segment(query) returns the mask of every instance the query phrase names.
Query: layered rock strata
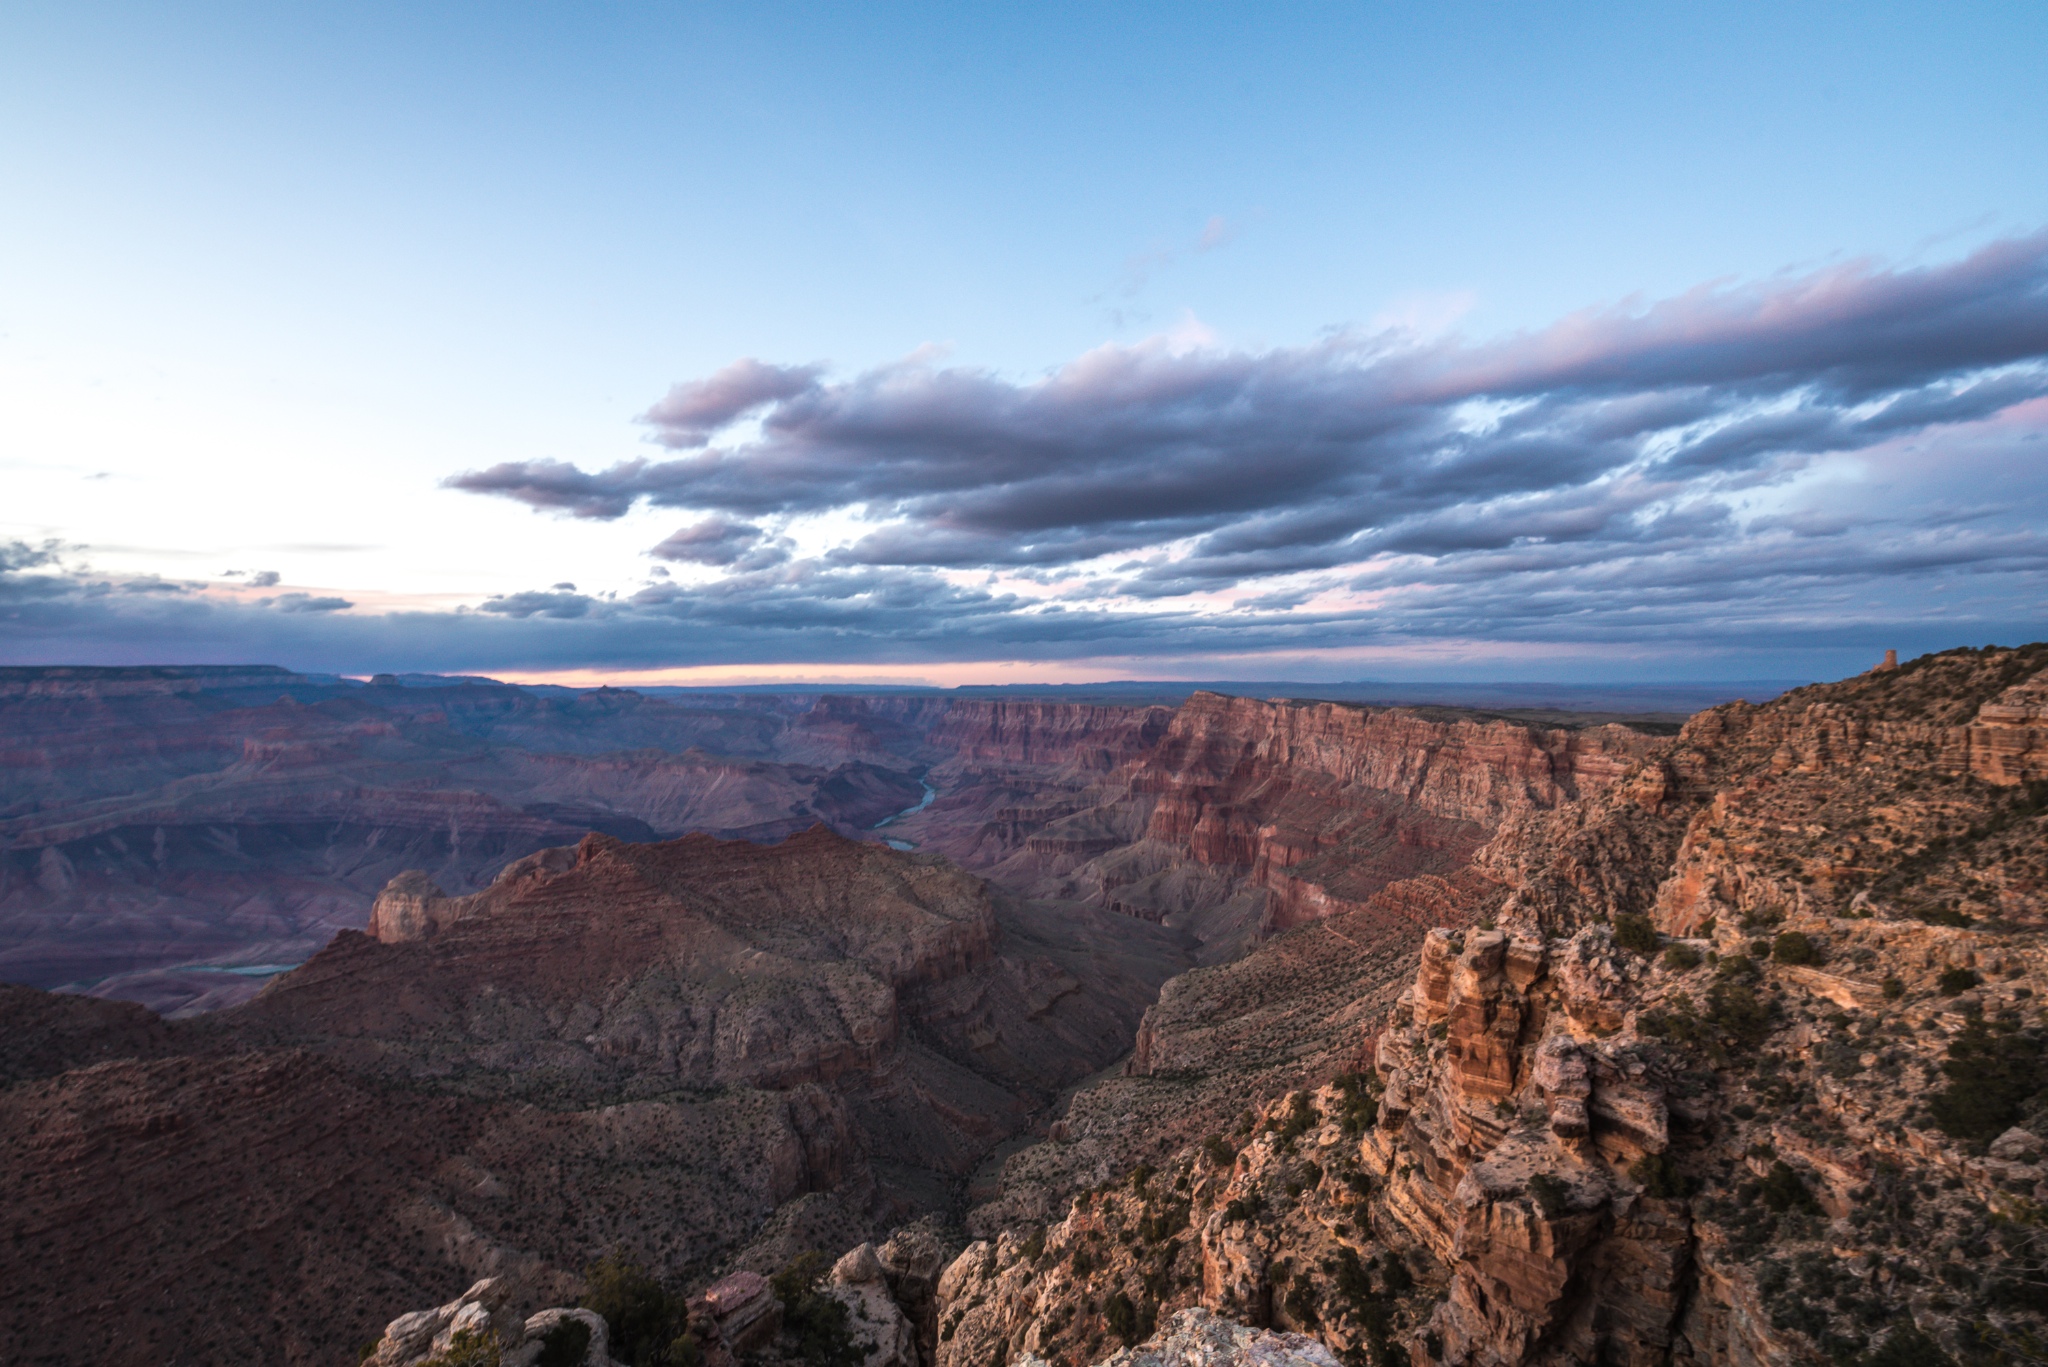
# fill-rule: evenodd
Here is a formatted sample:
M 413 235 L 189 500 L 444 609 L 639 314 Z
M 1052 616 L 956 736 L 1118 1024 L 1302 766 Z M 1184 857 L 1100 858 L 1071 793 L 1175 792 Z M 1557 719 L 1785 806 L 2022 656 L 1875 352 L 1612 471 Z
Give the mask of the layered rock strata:
M 776 1269 L 803 1247 L 838 1246 L 945 1204 L 975 1163 L 1060 1091 L 1117 1057 L 1160 981 L 1185 963 L 1168 933 L 1108 915 L 1016 905 L 932 857 L 901 854 L 818 830 L 769 847 L 697 837 L 640 847 L 600 837 L 518 862 L 481 894 L 446 899 L 423 876 L 402 880 L 379 914 L 379 939 L 350 932 L 246 1006 L 167 1026 L 134 1008 L 13 990 L 9 1066 L 25 1078 L 0 1093 L 0 1188 L 13 1238 L 0 1241 L 0 1332 L 20 1338 L 88 1283 L 109 1298 L 91 1328 L 51 1350 L 54 1360 L 152 1364 L 170 1360 L 326 1362 L 407 1307 L 442 1301 L 482 1277 L 508 1278 L 516 1316 L 575 1297 L 579 1271 L 604 1252 L 623 1252 L 670 1282 Z
M 2027 746 L 1991 742 L 2038 685 L 2048 648 L 1951 652 L 1752 707 L 1716 708 L 1578 800 L 1510 815 L 1446 899 L 1452 924 L 1424 937 L 1397 1000 L 1359 1024 L 1353 1074 L 1336 1048 L 1310 1052 L 1307 1073 L 1339 1084 L 1275 1096 L 1291 1075 L 1276 1060 L 1235 1080 L 1275 1098 L 1201 1143 L 1159 1153 L 1143 1140 L 1176 1135 L 1163 1107 L 1124 1113 L 1122 1141 L 1091 1168 L 1062 1159 L 1084 1143 L 1072 1131 L 1008 1161 L 1004 1197 L 979 1213 L 987 1237 L 950 1270 L 940 1315 L 953 1323 L 953 1362 L 1027 1349 L 1072 1367 L 1099 1359 L 1123 1323 L 1190 1305 L 1315 1334 L 1336 1350 L 1416 1363 L 1841 1363 L 1886 1349 L 1898 1360 L 2002 1361 L 2039 1339 L 2048 1083 L 2046 795 L 2011 773 Z M 1327 1020 L 1301 964 L 1348 955 L 1335 920 L 1280 936 L 1225 972 L 1264 984 L 1262 1011 L 1276 1019 Z M 1173 1011 L 1177 983 L 1148 1021 L 1141 1061 L 1186 1060 L 1196 1096 L 1216 1058 L 1203 1011 Z M 1069 1115 L 1113 1114 L 1137 1094 L 1129 1078 L 1078 1095 Z M 1041 1224 L 1006 1190 L 1036 1180 Z

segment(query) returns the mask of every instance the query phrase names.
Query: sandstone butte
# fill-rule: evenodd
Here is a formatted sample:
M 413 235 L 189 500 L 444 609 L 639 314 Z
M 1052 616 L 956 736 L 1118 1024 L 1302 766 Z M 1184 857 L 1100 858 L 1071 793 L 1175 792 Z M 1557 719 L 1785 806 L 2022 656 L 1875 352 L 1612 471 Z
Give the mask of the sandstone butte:
M 905 855 L 818 830 L 767 848 L 697 837 L 648 845 L 601 835 L 518 859 L 473 891 L 410 875 L 389 885 L 370 920 L 245 1006 L 168 1025 L 132 1008 L 11 989 L 0 1001 L 13 1053 L 0 1112 L 11 1239 L 0 1244 L 8 1337 L 33 1361 L 332 1361 L 368 1344 L 380 1363 L 418 1361 L 464 1315 L 524 1362 L 574 1303 L 589 1258 L 621 1250 L 686 1291 L 701 1353 L 775 1361 L 795 1340 L 760 1341 L 766 1306 L 734 1274 L 775 1272 L 802 1248 L 845 1249 L 824 1288 L 869 1329 L 869 1367 L 1178 1362 L 1743 1363 L 2032 1361 L 2048 1301 L 2042 935 L 2048 801 L 2047 646 L 1949 653 L 1693 718 L 1677 736 L 1201 695 L 1176 709 L 836 699 L 806 730 L 811 755 L 915 756 L 940 798 L 889 828 L 919 846 Z

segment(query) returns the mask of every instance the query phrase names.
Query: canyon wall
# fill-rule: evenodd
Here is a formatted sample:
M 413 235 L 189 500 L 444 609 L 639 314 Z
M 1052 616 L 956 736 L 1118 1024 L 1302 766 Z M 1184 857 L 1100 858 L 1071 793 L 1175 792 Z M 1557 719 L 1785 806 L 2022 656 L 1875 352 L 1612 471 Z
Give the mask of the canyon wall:
M 1601 790 L 1651 747 L 1652 737 L 1626 727 L 1540 728 L 1510 721 L 1432 720 L 1409 710 L 1235 698 L 1199 692 L 1176 710 L 1148 709 L 1118 717 L 1111 710 L 1050 705 L 958 708 L 931 735 L 958 754 L 933 770 L 942 797 L 894 829 L 1010 887 L 1184 927 L 1213 946 L 1212 959 L 1227 959 L 1259 935 L 1371 904 L 1374 893 L 1406 877 L 1449 875 L 1464 865 L 1500 822 Z
M 1448 914 L 1405 961 L 1362 972 L 1342 914 L 1277 937 L 1240 961 L 1177 979 L 1148 1017 L 1138 1072 L 1078 1094 L 1053 1139 L 1007 1161 L 998 1197 L 969 1220 L 978 1236 L 943 1281 L 938 1360 L 949 1367 L 1027 1351 L 1077 1367 L 1187 1305 L 1316 1336 L 1343 1355 L 1415 1364 L 1959 1362 L 2024 1360 L 2043 1334 L 2041 1210 L 2048 1199 L 2048 791 L 2026 766 L 2048 646 L 1945 653 L 1753 706 L 1715 708 L 1577 800 L 1509 813 L 1469 867 L 1428 893 Z M 1235 1113 L 1209 1099 L 1218 1073 L 1240 1101 Z M 1325 987 L 1334 980 L 1362 1008 L 1347 1017 Z

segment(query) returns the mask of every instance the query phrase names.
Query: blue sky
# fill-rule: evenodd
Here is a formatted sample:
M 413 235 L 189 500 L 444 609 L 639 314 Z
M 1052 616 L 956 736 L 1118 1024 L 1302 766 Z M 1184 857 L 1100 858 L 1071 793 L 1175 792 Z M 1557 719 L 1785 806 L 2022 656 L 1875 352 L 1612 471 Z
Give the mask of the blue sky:
M 1860 667 L 1869 653 L 2044 634 L 2041 332 L 2048 197 L 2048 12 L 2038 6 L 1296 7 L 515 6 L 145 7 L 24 4 L 0 14 L 0 541 L 0 661 L 260 659 L 353 672 L 410 667 L 618 677 L 1820 677 Z M 708 381 L 745 357 L 790 380 L 748 407 Z M 1744 356 L 1806 338 L 1776 370 L 1673 349 L 1703 328 Z M 640 420 L 680 384 L 719 421 L 704 432 Z M 1618 413 L 1685 399 L 1684 412 L 1613 435 Z M 1887 326 L 1898 335 L 1882 354 L 1840 349 Z M 2003 349 L 1944 351 L 1990 328 Z

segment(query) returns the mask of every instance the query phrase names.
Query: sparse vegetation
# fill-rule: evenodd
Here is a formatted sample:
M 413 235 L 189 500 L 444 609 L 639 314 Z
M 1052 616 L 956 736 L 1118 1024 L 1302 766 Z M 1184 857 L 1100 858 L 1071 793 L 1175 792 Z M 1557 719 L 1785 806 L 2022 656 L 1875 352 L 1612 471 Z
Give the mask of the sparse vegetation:
M 847 1305 L 817 1289 L 827 1268 L 823 1254 L 813 1251 L 800 1254 L 770 1281 L 783 1306 L 783 1336 L 799 1360 L 814 1367 L 859 1367 L 866 1357 L 867 1346 L 857 1341 L 851 1330 Z
M 1340 1092 L 1338 1119 L 1342 1133 L 1348 1139 L 1356 1139 L 1371 1129 L 1378 1119 L 1378 1100 L 1372 1093 L 1366 1079 L 1355 1071 L 1339 1075 L 1334 1081 Z
M 1692 946 L 1681 942 L 1672 944 L 1665 952 L 1662 959 L 1663 966 L 1668 970 L 1676 972 L 1688 971 L 1697 967 L 1702 963 L 1702 957 L 1699 951 Z
M 2008 1020 L 1987 1024 L 1981 1018 L 1970 1020 L 1950 1045 L 1942 1071 L 1949 1080 L 1946 1087 L 1928 1099 L 1928 1109 L 1939 1129 L 1954 1138 L 1978 1142 L 1991 1140 L 2019 1118 L 2023 1105 L 2043 1090 L 2045 1081 L 2042 1042 Z
M 1284 1121 L 1275 1131 L 1276 1143 L 1287 1149 L 1292 1149 L 1302 1135 L 1321 1122 L 1322 1116 L 1307 1093 L 1295 1093 Z
M 1973 970 L 1963 967 L 1952 967 L 1943 971 L 1937 978 L 1937 990 L 1944 996 L 1954 996 L 1978 986 L 1981 982 L 1981 977 Z
M 689 1367 L 677 1354 L 679 1343 L 688 1333 L 686 1298 L 669 1290 L 637 1263 L 613 1253 L 593 1264 L 585 1273 L 587 1292 L 581 1304 L 606 1320 L 612 1356 L 632 1367 Z
M 1771 959 L 1778 964 L 1798 966 L 1811 966 L 1820 964 L 1824 958 L 1818 946 L 1805 933 L 1798 931 L 1787 931 L 1776 936 L 1771 949 Z
M 488 1330 L 462 1330 L 454 1334 L 449 1348 L 426 1359 L 419 1367 L 498 1367 L 502 1359 L 502 1347 L 496 1334 Z
M 1660 939 L 1654 925 L 1647 916 L 1633 913 L 1622 913 L 1613 919 L 1613 939 L 1618 946 L 1643 955 L 1654 954 L 1659 947 Z
M 1682 1198 L 1690 1194 L 1689 1183 L 1680 1175 L 1670 1154 L 1666 1152 L 1644 1156 L 1629 1167 L 1629 1176 L 1642 1186 L 1646 1196 L 1657 1199 L 1669 1199 Z
M 1818 1211 L 1818 1203 L 1800 1174 L 1782 1160 L 1775 1160 L 1759 1187 L 1758 1196 L 1766 1208 L 1775 1213 L 1781 1213 L 1792 1210 L 1805 1211 Z
M 536 1362 L 536 1367 L 581 1367 L 587 1354 L 591 1335 L 590 1327 L 579 1320 L 564 1318 L 550 1328 L 542 1338 L 541 1350 Z
M 1568 1205 L 1569 1187 L 1560 1179 L 1550 1173 L 1537 1173 L 1528 1178 L 1527 1191 L 1546 1217 L 1556 1218 L 1564 1214 Z
M 1706 1019 L 1739 1046 L 1754 1048 L 1768 1035 L 1770 1026 L 1770 1009 L 1749 986 L 1740 982 L 1722 982 L 1716 984 L 1709 994 Z

